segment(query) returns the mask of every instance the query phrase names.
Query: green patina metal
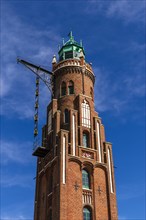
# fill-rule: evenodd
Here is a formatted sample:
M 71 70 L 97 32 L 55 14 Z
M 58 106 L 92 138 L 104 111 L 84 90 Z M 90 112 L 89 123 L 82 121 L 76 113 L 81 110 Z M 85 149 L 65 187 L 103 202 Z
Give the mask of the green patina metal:
M 69 40 L 65 43 L 63 38 L 63 45 L 59 51 L 58 53 L 59 55 L 59 61 L 63 60 L 68 59 L 74 58 L 79 59 L 80 53 L 82 51 L 85 57 L 84 47 L 83 49 L 82 42 L 80 42 L 80 44 L 74 40 L 74 38 L 72 34 L 72 32 L 70 32 L 68 36 L 69 36 Z

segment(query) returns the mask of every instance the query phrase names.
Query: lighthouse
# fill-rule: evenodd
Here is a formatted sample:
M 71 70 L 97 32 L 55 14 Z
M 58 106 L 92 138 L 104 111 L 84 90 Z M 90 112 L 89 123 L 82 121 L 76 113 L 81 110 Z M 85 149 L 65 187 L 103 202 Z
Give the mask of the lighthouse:
M 95 110 L 94 95 L 94 89 L 95 77 L 92 65 L 86 62 L 86 54 L 82 42 L 78 43 L 70 32 L 68 41 L 64 41 L 58 52 L 58 57 L 54 56 L 52 62 L 52 98 L 46 110 L 46 122 L 42 130 L 42 146 L 37 148 L 32 154 L 37 157 L 37 170 L 34 215 L 34 220 L 117 220 L 117 210 L 116 195 L 112 149 L 112 144 L 106 140 L 104 126 L 100 117 Z

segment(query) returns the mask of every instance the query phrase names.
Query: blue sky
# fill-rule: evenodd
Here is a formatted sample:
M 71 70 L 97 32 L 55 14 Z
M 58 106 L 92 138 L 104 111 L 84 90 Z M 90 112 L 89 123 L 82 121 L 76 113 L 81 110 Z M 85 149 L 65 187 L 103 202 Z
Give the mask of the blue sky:
M 145 4 L 143 0 L 85 1 L 46 1 L 24 0 L 26 1 L 1 0 L 1 95 L 1 180 L 1 219 L 8 220 L 20 220 L 33 219 L 33 206 L 34 198 L 36 159 L 31 156 L 33 139 L 33 124 L 35 80 L 35 76 L 22 66 L 16 63 L 16 57 L 20 56 L 25 59 L 50 69 L 53 55 L 58 53 L 58 45 L 62 43 L 62 38 L 68 39 L 67 35 L 71 29 L 76 41 L 83 40 L 87 61 L 92 63 L 96 77 L 95 90 L 95 107 L 103 121 L 105 128 L 107 141 L 113 142 L 113 154 L 115 166 L 115 172 L 119 220 L 140 220 L 145 219 L 145 120 L 145 22 L 144 13 L 145 15 Z M 42 82 L 41 86 L 40 107 L 40 128 L 45 123 L 46 111 L 46 107 L 50 99 L 50 95 L 48 90 Z

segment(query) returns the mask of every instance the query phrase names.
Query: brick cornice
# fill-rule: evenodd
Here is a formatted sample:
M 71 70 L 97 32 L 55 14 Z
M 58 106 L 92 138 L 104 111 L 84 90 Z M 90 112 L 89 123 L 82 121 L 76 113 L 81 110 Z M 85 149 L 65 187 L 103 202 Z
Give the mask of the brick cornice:
M 71 66 L 67 65 L 69 66 L 62 66 L 54 71 L 54 76 L 58 76 L 56 75 L 60 74 L 64 75 L 62 74 L 72 73 L 79 74 L 83 74 L 82 66 L 73 66 L 69 65 Z M 88 69 L 86 69 L 84 74 L 90 78 L 92 81 L 94 85 L 95 82 L 95 77 L 92 71 Z

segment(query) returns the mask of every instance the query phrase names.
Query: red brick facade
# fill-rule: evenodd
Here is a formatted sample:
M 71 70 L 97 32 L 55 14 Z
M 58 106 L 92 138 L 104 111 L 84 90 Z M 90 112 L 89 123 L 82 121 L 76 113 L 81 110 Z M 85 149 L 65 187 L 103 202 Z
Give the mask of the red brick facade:
M 39 157 L 37 164 L 37 173 L 36 186 L 35 205 L 34 220 L 84 220 L 83 211 L 86 207 L 90 212 L 90 219 L 95 220 L 118 220 L 117 213 L 116 196 L 113 165 L 112 152 L 112 148 L 111 143 L 105 141 L 104 127 L 98 114 L 94 108 L 94 83 L 95 77 L 91 66 L 85 62 L 83 57 L 79 59 L 67 59 L 53 64 L 53 87 L 54 95 L 47 109 L 47 120 L 43 130 L 42 145 L 48 149 L 48 154 L 43 158 Z M 90 186 L 89 188 L 84 188 L 83 185 L 82 171 L 85 170 L 89 174 Z M 70 80 L 73 86 L 73 94 L 69 94 L 69 90 Z M 87 102 L 88 110 L 83 108 Z M 85 140 L 88 146 L 83 145 Z M 51 116 L 51 121 L 49 118 L 49 113 Z M 66 86 L 62 89 L 62 85 Z M 83 120 L 83 113 L 85 118 Z M 65 116 L 65 111 L 67 112 Z

